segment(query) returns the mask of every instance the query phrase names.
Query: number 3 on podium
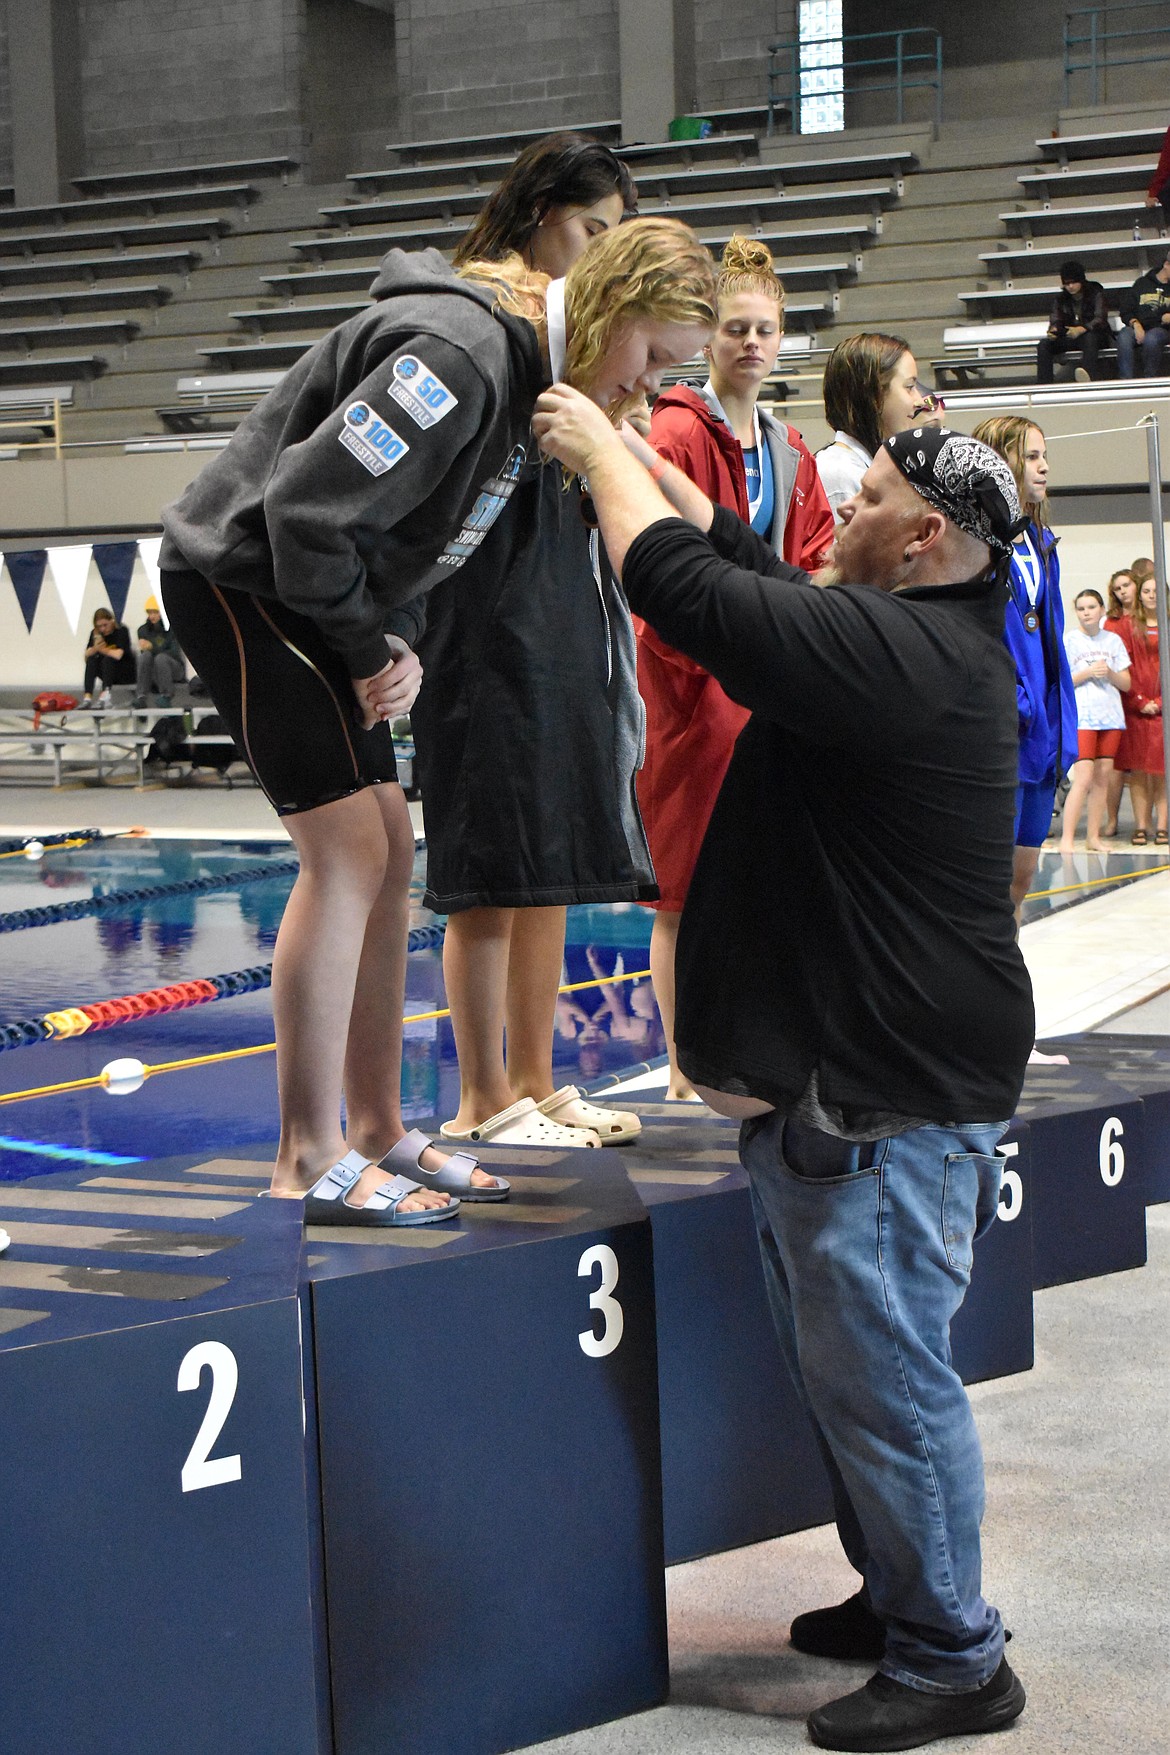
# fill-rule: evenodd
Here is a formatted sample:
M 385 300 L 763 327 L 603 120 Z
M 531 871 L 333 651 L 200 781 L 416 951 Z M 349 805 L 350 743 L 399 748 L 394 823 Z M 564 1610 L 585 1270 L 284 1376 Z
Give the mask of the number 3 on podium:
M 600 1271 L 600 1284 L 589 1296 L 589 1307 L 602 1315 L 602 1329 L 599 1335 L 592 1328 L 581 1331 L 578 1337 L 582 1351 L 590 1358 L 602 1358 L 612 1353 L 620 1344 L 624 1328 L 624 1314 L 621 1306 L 613 1296 L 619 1277 L 619 1263 L 614 1251 L 609 1245 L 597 1244 L 586 1250 L 581 1256 L 578 1267 L 578 1277 L 590 1278 L 595 1268 Z

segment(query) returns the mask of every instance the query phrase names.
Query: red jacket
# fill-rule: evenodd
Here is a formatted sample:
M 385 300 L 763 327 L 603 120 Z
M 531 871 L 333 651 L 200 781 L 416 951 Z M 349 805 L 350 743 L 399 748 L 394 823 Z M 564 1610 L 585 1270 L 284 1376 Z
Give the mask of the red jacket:
M 714 502 L 735 510 L 746 523 L 749 515 L 742 447 L 726 424 L 698 391 L 683 386 L 663 392 L 655 404 L 651 425 L 651 441 L 662 456 L 682 469 Z M 787 562 L 813 572 L 831 545 L 834 531 L 833 517 L 811 455 L 798 431 L 761 411 L 761 431 L 792 453 L 795 475 L 783 521 L 783 548 L 772 542 Z M 781 512 L 781 484 L 777 481 L 777 513 Z
M 680 912 L 702 840 L 738 734 L 750 715 L 701 666 L 665 642 L 639 617 L 634 618 L 638 639 L 638 682 L 647 715 L 645 763 L 637 779 L 638 798 L 660 888 L 659 908 Z M 728 426 L 697 391 L 682 387 L 665 392 L 655 404 L 650 439 L 660 454 L 682 469 L 713 501 L 749 520 L 743 450 Z M 770 446 L 775 466 L 776 513 L 772 535 L 781 537 L 783 557 L 796 566 L 814 570 L 833 541 L 834 519 L 812 457 L 798 433 L 761 412 L 761 435 Z
M 1160 198 L 1164 189 L 1170 184 L 1170 128 L 1168 128 L 1163 143 L 1157 167 L 1147 193 L 1150 198 Z

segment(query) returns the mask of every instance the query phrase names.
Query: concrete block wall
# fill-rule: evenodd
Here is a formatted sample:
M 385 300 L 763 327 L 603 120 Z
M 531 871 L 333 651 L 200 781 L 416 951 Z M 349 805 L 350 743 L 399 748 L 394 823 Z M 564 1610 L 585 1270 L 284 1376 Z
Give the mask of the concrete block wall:
M 696 48 L 697 110 L 729 108 L 741 104 L 762 104 L 767 98 L 768 47 L 771 43 L 791 41 L 797 34 L 797 0 L 694 0 Z
M 304 71 L 305 0 L 79 0 L 86 171 L 132 168 L 138 164 L 224 159 L 289 151 L 300 157 L 303 145 L 302 77 Z
M 401 107 L 398 137 L 425 139 L 527 126 L 546 126 L 612 119 L 620 115 L 617 0 L 541 0 L 534 4 L 516 4 L 514 0 L 400 0 L 395 9 Z

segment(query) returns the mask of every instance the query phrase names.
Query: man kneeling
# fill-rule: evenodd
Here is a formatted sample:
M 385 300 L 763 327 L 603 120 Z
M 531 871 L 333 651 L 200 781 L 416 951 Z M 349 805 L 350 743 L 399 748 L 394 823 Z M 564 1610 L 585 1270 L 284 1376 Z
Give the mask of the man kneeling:
M 1010 895 L 1017 747 L 1015 672 L 1002 642 L 1004 579 L 1018 507 L 1012 475 L 992 451 L 963 435 L 922 427 L 889 440 L 844 508 L 829 567 L 814 580 L 781 562 L 733 513 L 717 508 L 630 432 L 620 437 L 585 399 L 557 385 L 538 402 L 535 427 L 544 449 L 587 478 L 605 542 L 633 609 L 750 709 L 712 818 L 681 922 L 677 968 L 679 1065 L 712 1107 L 743 1119 L 739 1149 L 751 1182 L 767 1285 L 781 1344 L 811 1414 L 832 1484 L 838 1532 L 863 1587 L 848 1603 L 797 1618 L 791 1640 L 805 1652 L 881 1660 L 866 1687 L 816 1710 L 807 1721 L 814 1743 L 839 1750 L 907 1749 L 950 1735 L 1002 1729 L 1023 1711 L 1025 1692 L 1005 1660 L 1002 1617 L 981 1594 L 982 1455 L 966 1393 L 950 1362 L 949 1325 L 969 1285 L 973 1243 L 995 1216 L 1001 1172 L 996 1146 L 1016 1105 L 1035 1028 L 1029 979 L 1017 945 Z

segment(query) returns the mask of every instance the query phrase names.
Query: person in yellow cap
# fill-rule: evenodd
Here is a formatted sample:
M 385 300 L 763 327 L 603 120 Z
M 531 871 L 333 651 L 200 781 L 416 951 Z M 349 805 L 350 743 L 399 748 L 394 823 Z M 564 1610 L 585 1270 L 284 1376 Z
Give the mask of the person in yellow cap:
M 186 679 L 186 662 L 176 637 L 163 622 L 158 600 L 151 594 L 145 604 L 146 621 L 137 629 L 137 691 L 132 705 L 146 708 L 150 692 L 157 693 L 159 707 L 170 707 L 176 684 Z

